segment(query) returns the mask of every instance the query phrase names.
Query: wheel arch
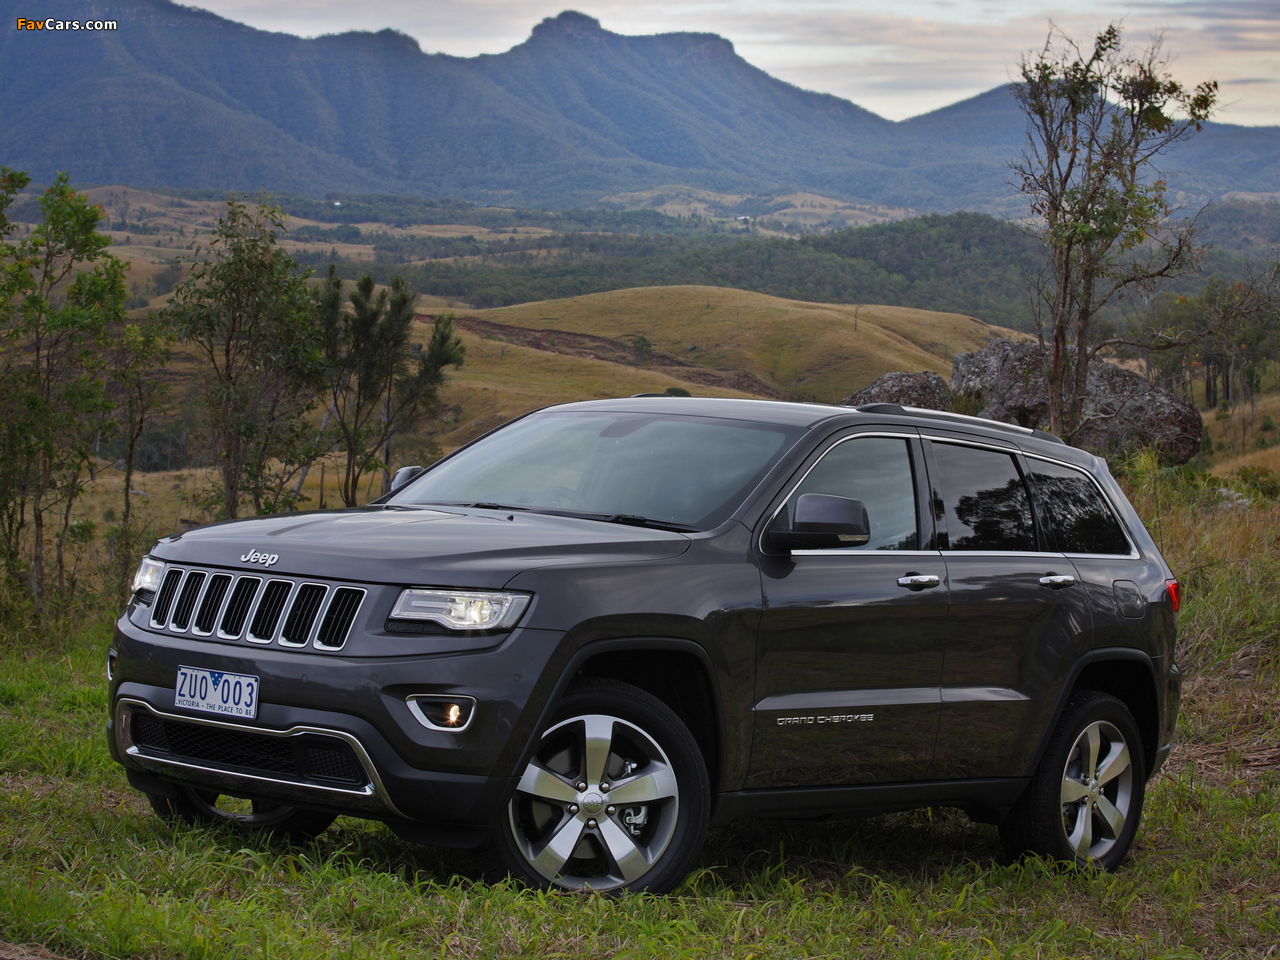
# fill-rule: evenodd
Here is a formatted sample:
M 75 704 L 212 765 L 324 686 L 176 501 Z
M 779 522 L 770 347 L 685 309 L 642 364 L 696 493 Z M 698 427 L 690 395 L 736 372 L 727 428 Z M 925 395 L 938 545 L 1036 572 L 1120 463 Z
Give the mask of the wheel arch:
M 1126 705 L 1137 726 L 1142 740 L 1146 779 L 1154 772 L 1160 736 L 1160 705 L 1155 664 L 1146 652 L 1132 648 L 1117 647 L 1093 650 L 1081 656 L 1073 665 L 1037 747 L 1030 770 L 1034 772 L 1040 763 L 1050 737 L 1073 694 L 1081 690 L 1091 690 L 1112 695 Z
M 572 656 L 547 700 L 529 743 L 522 752 L 516 770 L 524 769 L 538 738 L 574 680 L 580 677 L 597 677 L 615 679 L 645 690 L 668 706 L 688 728 L 703 755 L 714 797 L 718 792 L 723 762 L 725 730 L 721 696 L 710 657 L 702 646 L 691 640 L 665 637 L 632 637 L 601 640 L 586 644 Z

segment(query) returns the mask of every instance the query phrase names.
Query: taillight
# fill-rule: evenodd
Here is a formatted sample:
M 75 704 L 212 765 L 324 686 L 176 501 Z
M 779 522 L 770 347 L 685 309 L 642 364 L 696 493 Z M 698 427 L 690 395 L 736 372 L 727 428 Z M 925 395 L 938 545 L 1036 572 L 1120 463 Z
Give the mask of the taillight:
M 1166 581 L 1166 589 L 1173 613 L 1179 612 L 1181 605 L 1181 587 L 1177 580 L 1171 579 Z

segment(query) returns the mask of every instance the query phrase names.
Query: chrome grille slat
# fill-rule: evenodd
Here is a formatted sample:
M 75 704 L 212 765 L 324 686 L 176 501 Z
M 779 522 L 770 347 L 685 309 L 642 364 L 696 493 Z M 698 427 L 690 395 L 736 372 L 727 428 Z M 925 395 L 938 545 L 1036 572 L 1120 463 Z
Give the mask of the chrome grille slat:
M 193 570 L 188 572 L 184 580 L 175 605 L 170 625 L 175 631 L 185 631 L 189 625 L 207 575 L 204 571 Z
M 327 591 L 325 586 L 313 583 L 304 583 L 298 589 L 290 611 L 284 622 L 280 637 L 281 644 L 292 646 L 305 646 Z
M 344 644 L 365 594 L 364 590 L 348 587 L 340 587 L 335 590 L 316 636 L 315 643 L 317 647 L 329 649 L 340 649 Z
M 320 651 L 338 651 L 345 645 L 368 590 L 340 583 L 306 580 L 286 576 L 268 577 L 249 573 L 175 565 L 167 568 L 150 610 L 149 626 L 171 633 L 229 641 L 241 640 L 260 645 L 274 644 L 291 649 L 311 648 Z
M 159 626 L 163 626 L 167 624 L 170 609 L 183 573 L 183 569 L 169 569 L 166 573 L 160 590 L 152 611 L 152 624 Z
M 210 577 L 198 609 L 192 629 L 193 635 L 206 636 L 211 635 L 217 622 L 219 612 L 233 578 L 228 574 L 216 574 Z
M 261 583 L 261 578 L 242 575 L 237 582 L 230 597 L 219 628 L 219 636 L 225 639 L 237 639 L 243 631 Z
M 290 594 L 293 589 L 293 582 L 279 579 L 269 581 L 263 591 L 257 609 L 254 614 L 248 633 L 249 638 L 261 642 L 269 642 L 275 638 L 276 631 Z

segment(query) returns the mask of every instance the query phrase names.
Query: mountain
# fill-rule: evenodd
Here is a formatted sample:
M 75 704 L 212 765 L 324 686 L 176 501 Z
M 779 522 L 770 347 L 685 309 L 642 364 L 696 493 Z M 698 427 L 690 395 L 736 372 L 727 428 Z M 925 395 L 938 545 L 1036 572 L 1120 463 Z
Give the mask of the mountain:
M 1002 163 L 1019 150 L 1021 120 L 1005 88 L 902 123 L 893 123 L 839 97 L 809 92 L 775 79 L 739 57 L 728 40 L 709 34 L 618 35 L 581 13 L 567 12 L 536 25 L 527 41 L 502 54 L 465 58 L 423 53 L 414 39 L 390 30 L 303 38 L 257 30 L 169 0 L 60 0 L 57 17 L 116 20 L 114 32 L 0 30 L 0 161 L 45 181 L 65 169 L 79 182 L 294 192 L 317 197 L 331 190 L 457 196 L 488 203 L 561 207 L 668 184 L 739 194 L 776 194 L 801 189 L 849 200 L 924 211 L 1018 209 Z M 1177 154 L 1177 188 L 1201 200 L 1229 191 L 1280 192 L 1280 130 L 1214 125 Z M 31 13 L 17 0 L 0 0 L 14 15 Z

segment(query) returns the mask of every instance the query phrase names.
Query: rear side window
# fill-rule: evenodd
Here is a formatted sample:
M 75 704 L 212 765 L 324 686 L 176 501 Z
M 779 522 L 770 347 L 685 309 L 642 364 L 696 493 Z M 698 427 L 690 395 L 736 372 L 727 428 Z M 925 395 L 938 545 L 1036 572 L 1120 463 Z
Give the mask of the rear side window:
M 1029 465 L 1038 497 L 1038 502 L 1051 527 L 1057 549 L 1065 553 L 1127 555 L 1133 550 L 1125 533 L 1096 484 L 1083 472 L 1061 465 L 1030 459 Z
M 934 461 L 939 473 L 938 483 L 946 513 L 949 549 L 955 551 L 1033 551 L 1037 549 L 1029 494 L 1013 456 L 996 450 L 933 442 Z

